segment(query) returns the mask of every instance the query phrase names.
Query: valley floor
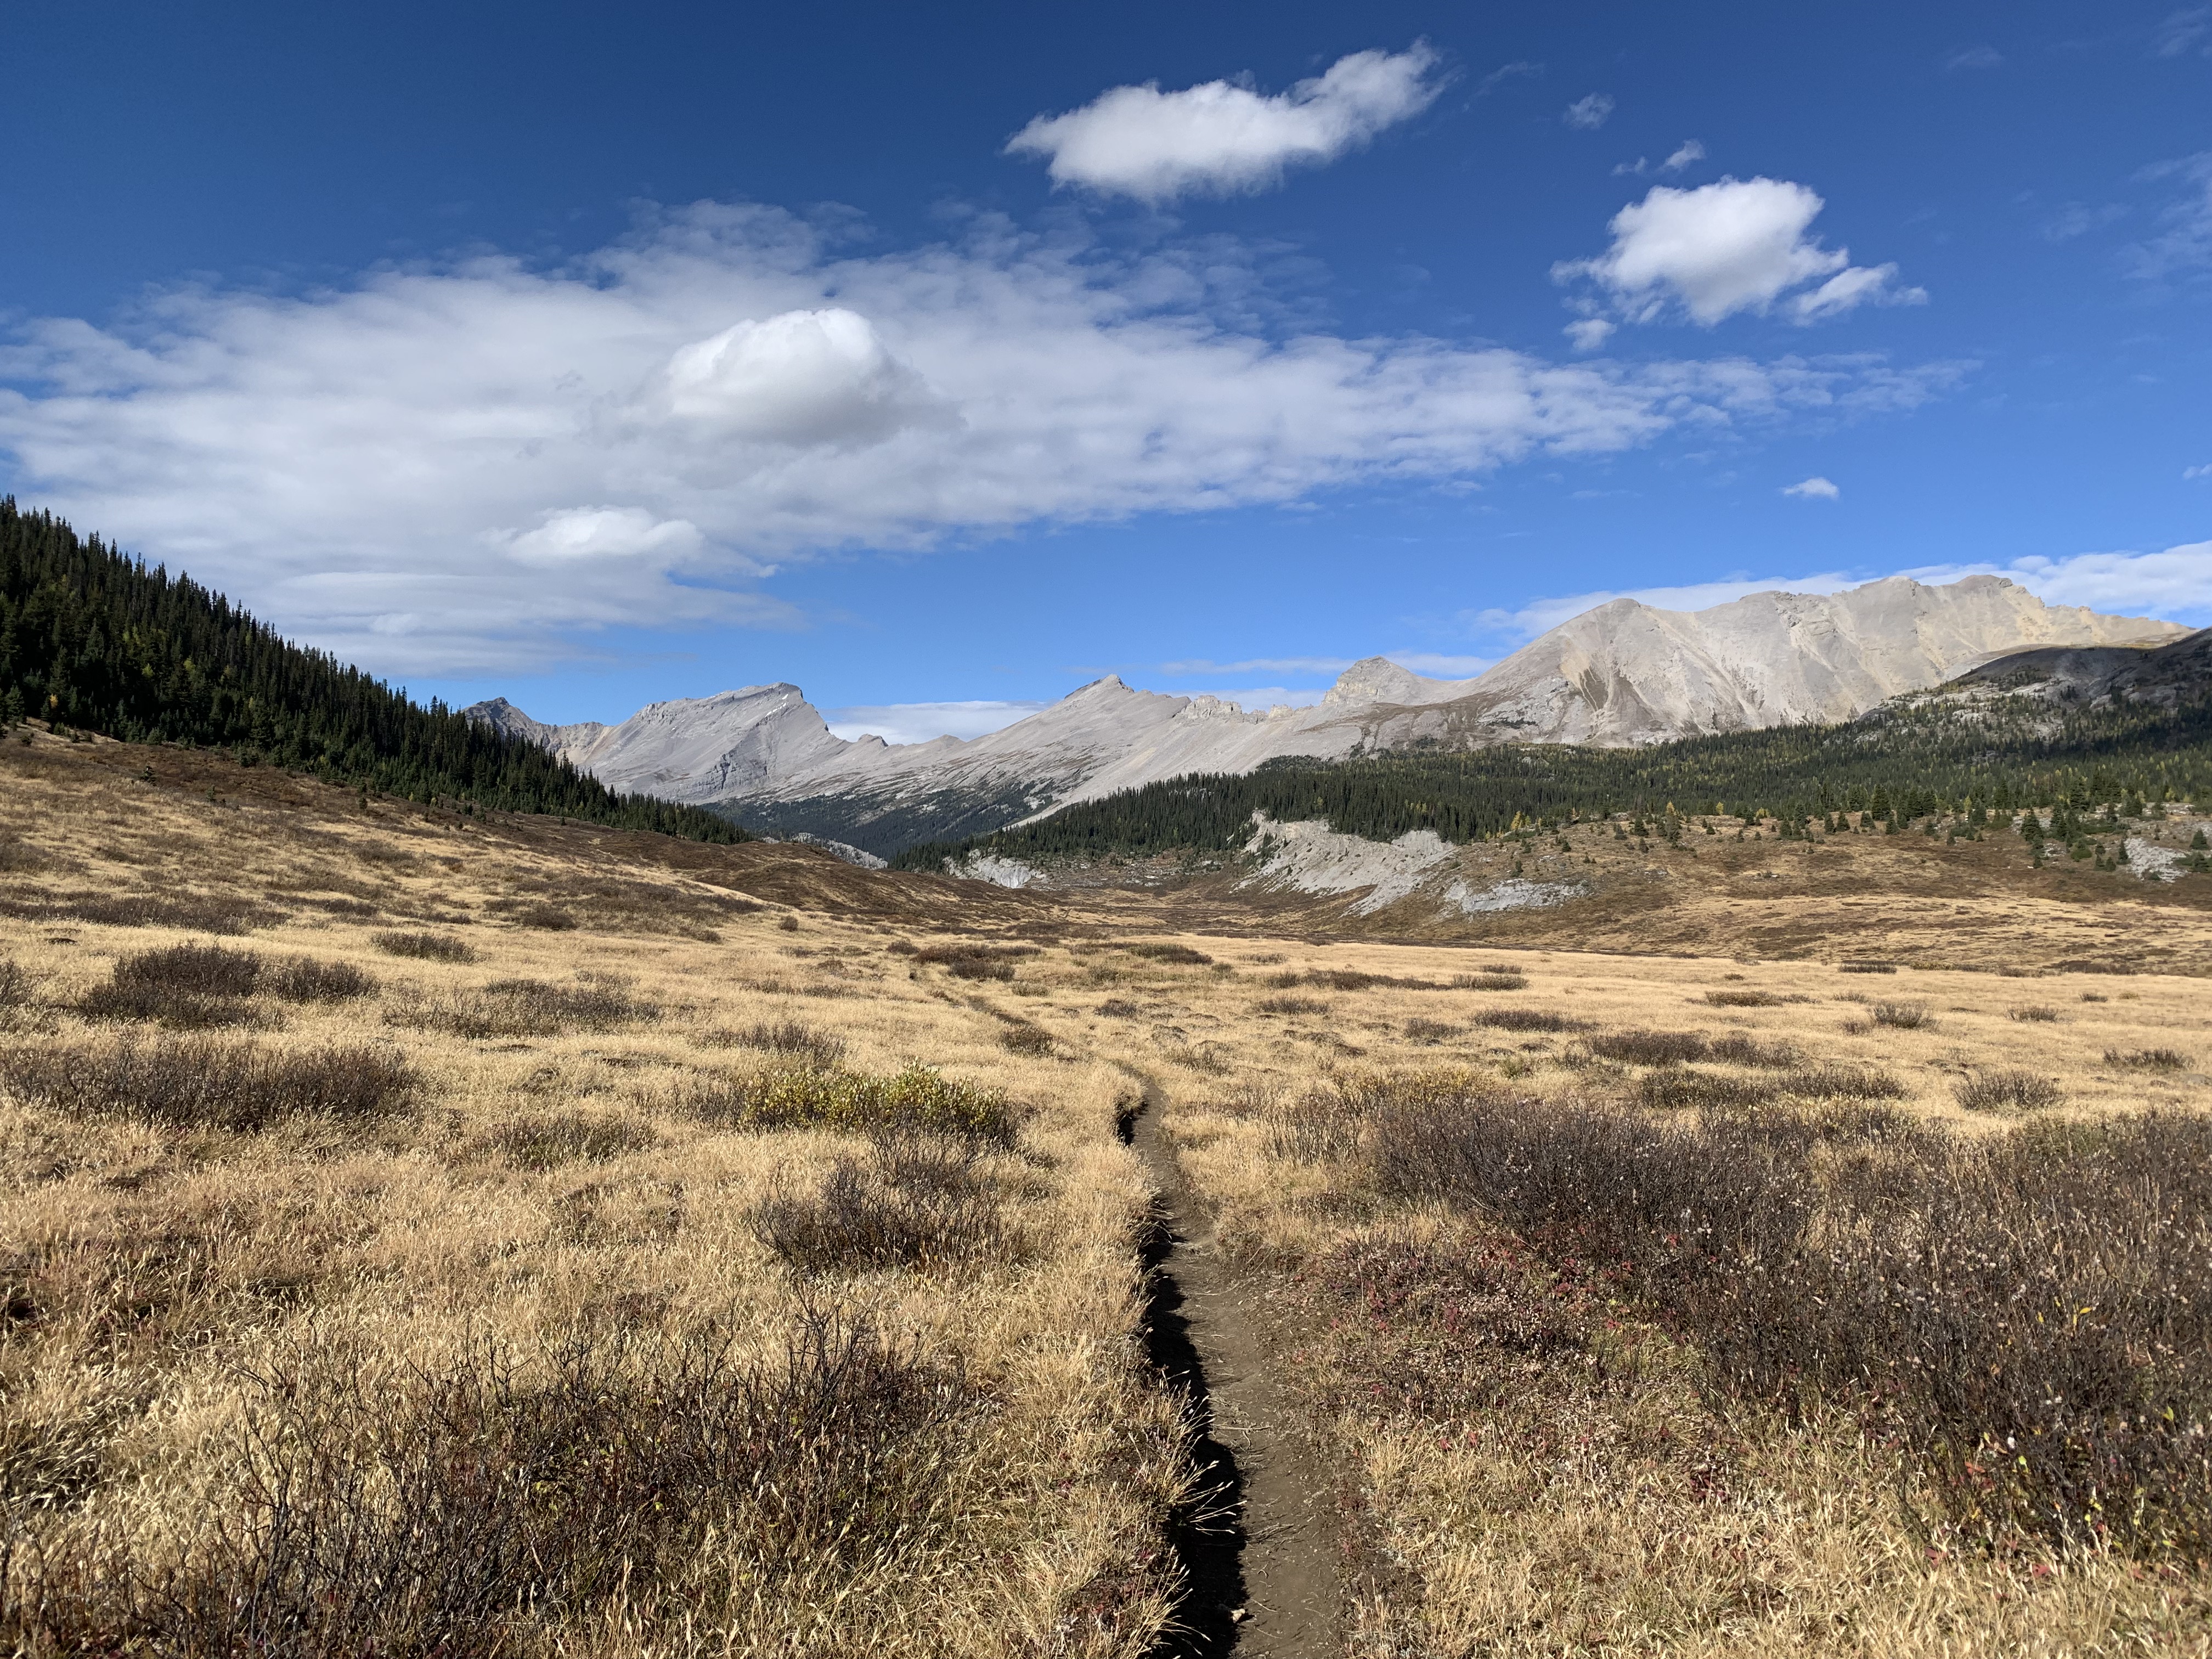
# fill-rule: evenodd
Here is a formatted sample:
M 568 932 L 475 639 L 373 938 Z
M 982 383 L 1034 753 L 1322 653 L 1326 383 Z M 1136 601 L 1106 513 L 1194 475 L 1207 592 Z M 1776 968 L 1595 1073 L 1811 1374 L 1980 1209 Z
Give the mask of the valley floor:
M 2154 889 L 2075 869 L 2028 871 L 2018 845 L 1867 838 L 1550 850 L 1609 862 L 1582 905 L 1441 922 L 1207 878 L 1148 890 L 1020 890 L 858 870 L 795 846 L 718 847 L 380 801 L 224 758 L 37 734 L 0 743 L 0 1627 L 20 1650 L 1068 1655 L 1279 1654 L 2187 1654 L 2212 1650 L 2212 1495 L 2201 1424 L 2212 1399 L 2212 1033 L 2204 882 Z M 1249 1528 L 1218 1491 L 1224 1444 L 1249 1472 L 1295 1470 L 1310 1509 L 1291 1526 L 1278 1478 Z M 1231 1299 L 1236 1347 L 1176 1297 Z M 1198 1369 L 1177 1375 L 1158 1333 L 1187 1321 Z M 1211 1419 L 1176 1386 L 1208 1382 Z

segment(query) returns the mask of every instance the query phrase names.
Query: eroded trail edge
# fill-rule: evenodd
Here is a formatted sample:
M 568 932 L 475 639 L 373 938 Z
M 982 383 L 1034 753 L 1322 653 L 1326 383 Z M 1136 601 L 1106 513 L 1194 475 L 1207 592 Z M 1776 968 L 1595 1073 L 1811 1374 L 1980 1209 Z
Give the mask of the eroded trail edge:
M 1211 1224 L 1192 1197 L 1173 1152 L 1159 1132 L 1158 1094 L 1148 1085 L 1142 1104 L 1124 1113 L 1118 1127 L 1145 1161 L 1159 1195 L 1147 1249 L 1150 1359 L 1165 1380 L 1188 1393 L 1199 1432 L 1194 1451 L 1209 1497 L 1177 1524 L 1173 1542 L 1191 1579 L 1178 1630 L 1158 1650 L 1162 1659 L 1316 1659 L 1334 1652 L 1338 1597 L 1334 1527 L 1327 1509 L 1327 1482 L 1287 1423 L 1288 1407 L 1263 1336 L 1247 1309 L 1237 1279 L 1217 1248 Z

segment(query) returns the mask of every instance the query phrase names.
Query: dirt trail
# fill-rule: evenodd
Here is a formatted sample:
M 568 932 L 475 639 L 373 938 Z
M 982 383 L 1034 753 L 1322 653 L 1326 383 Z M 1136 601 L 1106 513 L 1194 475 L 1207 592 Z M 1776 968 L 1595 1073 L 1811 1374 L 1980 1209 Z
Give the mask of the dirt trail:
M 1182 1528 L 1176 1541 L 1193 1583 L 1181 1618 L 1187 1629 L 1164 1648 L 1164 1659 L 1319 1659 L 1339 1651 L 1336 1550 L 1325 1480 L 1291 1425 L 1288 1401 L 1272 1366 L 1268 1347 L 1243 1304 L 1237 1277 L 1215 1246 L 1212 1228 L 1189 1192 L 1171 1149 L 1159 1132 L 1158 1093 L 1147 1086 L 1145 1105 L 1123 1121 L 1126 1133 L 1149 1168 L 1161 1196 L 1153 1249 L 1150 1346 L 1154 1365 L 1189 1394 L 1202 1431 L 1197 1453 L 1218 1494 L 1211 1514 Z

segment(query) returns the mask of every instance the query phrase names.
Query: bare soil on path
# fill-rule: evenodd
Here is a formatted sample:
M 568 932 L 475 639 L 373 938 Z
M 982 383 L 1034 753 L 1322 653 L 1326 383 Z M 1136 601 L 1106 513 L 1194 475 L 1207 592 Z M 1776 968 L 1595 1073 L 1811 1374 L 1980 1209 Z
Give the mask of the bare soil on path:
M 1175 1658 L 1315 1659 L 1340 1651 L 1336 1531 L 1328 1505 L 1329 1480 L 1292 1420 L 1291 1403 L 1238 1277 L 1216 1243 L 1212 1224 L 1188 1189 L 1172 1148 L 1158 1129 L 1158 1092 L 1148 1086 L 1144 1106 L 1126 1126 L 1161 1196 L 1152 1270 L 1151 1358 L 1169 1381 L 1187 1391 L 1200 1435 L 1198 1453 L 1214 1492 L 1177 1541 L 1192 1582 L 1181 1620 L 1184 1629 L 1165 1650 Z

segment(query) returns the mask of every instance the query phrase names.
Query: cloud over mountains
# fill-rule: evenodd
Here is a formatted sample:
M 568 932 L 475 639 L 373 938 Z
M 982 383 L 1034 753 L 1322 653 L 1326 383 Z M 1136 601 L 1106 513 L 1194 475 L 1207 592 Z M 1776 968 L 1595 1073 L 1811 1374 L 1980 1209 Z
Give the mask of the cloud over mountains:
M 1251 302 L 1266 284 L 1222 240 L 1123 255 L 1060 229 L 1042 235 L 979 215 L 959 240 L 885 253 L 853 254 L 830 232 L 774 208 L 705 204 L 657 216 L 618 244 L 550 268 L 501 256 L 372 271 L 349 285 L 293 297 L 202 287 L 172 291 L 112 327 L 57 319 L 32 325 L 0 365 L 0 444 L 43 502 L 253 603 L 282 627 L 387 674 L 507 672 L 571 658 L 592 629 L 704 622 L 790 625 L 793 612 L 752 585 L 781 563 L 836 548 L 914 548 L 1028 526 L 1290 501 L 1349 483 L 1461 480 L 1528 456 L 1611 453 L 1682 431 L 1913 406 L 1957 381 L 1958 364 L 1901 368 L 1864 356 L 1564 365 L 1504 347 L 1268 327 Z

